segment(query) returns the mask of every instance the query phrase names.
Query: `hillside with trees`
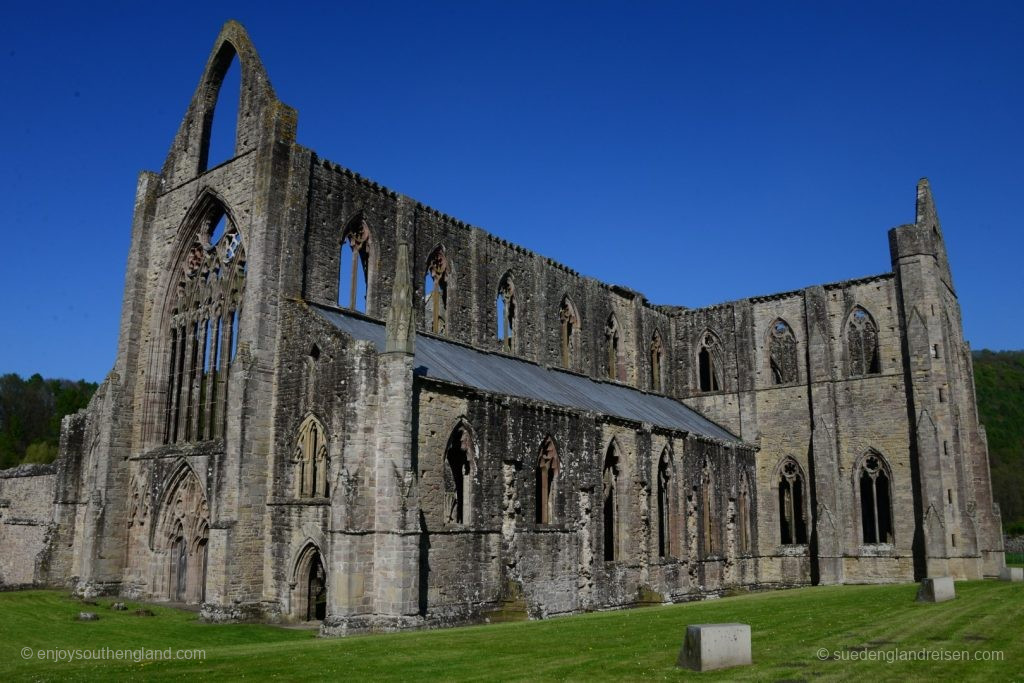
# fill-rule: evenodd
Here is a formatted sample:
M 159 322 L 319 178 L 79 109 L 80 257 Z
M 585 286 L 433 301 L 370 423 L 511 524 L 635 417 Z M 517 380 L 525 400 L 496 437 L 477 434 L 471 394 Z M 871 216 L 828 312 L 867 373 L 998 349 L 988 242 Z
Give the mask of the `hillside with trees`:
M 997 352 L 982 350 L 973 353 L 976 389 L 980 418 L 987 431 L 994 496 L 1001 508 L 1004 527 L 1014 526 L 1024 532 L 1024 351 L 1009 351 Z
M 57 457 L 61 419 L 85 407 L 98 385 L 80 380 L 76 382 L 62 379 L 43 379 L 38 373 L 24 380 L 16 374 L 0 375 L 0 469 L 12 467 L 22 463 L 50 463 Z

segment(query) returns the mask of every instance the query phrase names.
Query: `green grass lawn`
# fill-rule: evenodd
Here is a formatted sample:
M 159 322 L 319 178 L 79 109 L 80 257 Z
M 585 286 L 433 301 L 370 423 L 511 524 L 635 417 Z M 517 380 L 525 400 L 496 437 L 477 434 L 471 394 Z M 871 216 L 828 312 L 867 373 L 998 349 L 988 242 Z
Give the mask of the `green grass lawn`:
M 987 581 L 956 583 L 957 600 L 936 605 L 915 603 L 916 585 L 818 587 L 753 594 L 688 604 L 596 613 L 541 621 L 332 639 L 315 638 L 315 632 L 260 625 L 214 625 L 198 623 L 194 613 L 152 606 L 153 618 L 109 610 L 110 599 L 101 599 L 98 606 L 85 606 L 60 591 L 0 592 L 0 680 L 103 679 L 197 676 L 220 678 L 344 679 L 435 679 L 486 680 L 678 678 L 699 675 L 677 670 L 674 665 L 687 623 L 740 622 L 752 625 L 754 667 L 699 674 L 700 679 L 904 679 L 1001 680 L 1024 679 L 1024 585 Z M 36 650 L 57 649 L 205 648 L 205 661 L 71 661 L 39 661 Z M 848 661 L 847 657 L 897 651 L 1001 651 L 1003 661 Z M 98 612 L 99 622 L 77 622 L 75 616 L 84 609 Z M 839 658 L 819 660 L 818 648 L 842 652 Z M 30 660 L 22 658 L 23 647 L 34 651 Z

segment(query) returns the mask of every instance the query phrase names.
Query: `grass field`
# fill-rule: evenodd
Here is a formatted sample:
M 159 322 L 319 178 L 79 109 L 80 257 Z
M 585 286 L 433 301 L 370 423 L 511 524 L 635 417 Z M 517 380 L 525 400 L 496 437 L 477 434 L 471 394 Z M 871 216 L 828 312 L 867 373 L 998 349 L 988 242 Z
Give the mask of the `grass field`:
M 0 593 L 0 680 L 108 679 L 174 677 L 385 680 L 434 679 L 490 680 L 678 678 L 697 675 L 673 667 L 687 623 L 746 622 L 752 627 L 754 666 L 698 675 L 701 680 L 742 679 L 904 679 L 1001 680 L 1024 679 L 1024 584 L 987 581 L 956 583 L 957 600 L 940 604 L 916 604 L 916 585 L 819 587 L 754 594 L 688 604 L 598 613 L 541 621 L 332 639 L 316 639 L 315 632 L 260 625 L 212 625 L 199 623 L 194 613 L 152 606 L 153 617 L 141 616 L 109 609 L 109 598 L 89 607 L 59 591 L 33 591 Z M 204 648 L 204 661 L 40 661 L 39 650 Z M 899 651 L 930 651 L 947 661 L 883 661 L 901 656 Z M 996 650 L 1003 661 L 948 661 L 961 650 L 970 659 Z M 74 617 L 82 610 L 97 611 L 100 620 L 80 623 Z M 829 653 L 824 661 L 816 653 L 822 648 Z

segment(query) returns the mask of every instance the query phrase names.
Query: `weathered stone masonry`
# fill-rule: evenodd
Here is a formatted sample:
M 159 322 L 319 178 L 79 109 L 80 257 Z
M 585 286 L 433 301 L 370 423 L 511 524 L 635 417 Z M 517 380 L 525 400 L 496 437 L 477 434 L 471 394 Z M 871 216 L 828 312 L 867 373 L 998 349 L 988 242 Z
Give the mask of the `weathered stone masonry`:
M 978 422 L 970 356 L 928 181 L 919 183 L 915 222 L 890 230 L 891 273 L 698 309 L 651 305 L 639 292 L 595 281 L 345 170 L 295 143 L 296 112 L 277 100 L 258 56 L 240 24 L 224 26 L 161 172 L 142 174 L 138 180 L 117 361 L 87 410 L 65 419 L 57 463 L 0 472 L 0 582 L 5 586 L 72 584 L 78 591 L 200 603 L 205 619 L 320 620 L 324 634 L 548 615 L 695 598 L 732 589 L 824 583 L 906 581 L 932 574 L 971 578 L 996 574 L 1003 564 L 999 514 L 992 502 L 984 431 Z M 234 157 L 208 169 L 209 130 L 221 83 L 233 58 L 240 64 L 242 79 Z

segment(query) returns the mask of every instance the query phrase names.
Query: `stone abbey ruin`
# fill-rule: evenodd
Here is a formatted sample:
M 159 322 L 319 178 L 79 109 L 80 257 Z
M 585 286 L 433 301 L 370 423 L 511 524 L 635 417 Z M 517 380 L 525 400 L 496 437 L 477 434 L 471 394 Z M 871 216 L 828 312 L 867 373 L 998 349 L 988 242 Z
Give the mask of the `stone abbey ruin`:
M 1003 565 L 999 512 L 993 504 L 985 434 L 978 420 L 970 355 L 928 181 L 918 184 L 915 222 L 889 230 L 892 272 L 696 309 L 652 304 L 635 291 L 595 280 L 361 177 L 295 143 L 296 112 L 278 100 L 244 28 L 231 21 L 222 30 L 160 173 L 142 172 L 137 187 L 116 364 L 86 410 L 65 419 L 57 462 L 0 471 L 0 582 L 5 586 L 72 585 L 77 592 L 199 604 L 209 620 L 321 621 L 322 634 L 532 617 L 698 598 L 731 590 L 822 584 L 911 581 L 928 575 L 973 578 L 997 574 Z M 242 80 L 233 158 L 210 169 L 207 163 L 211 123 L 224 73 L 237 58 Z

